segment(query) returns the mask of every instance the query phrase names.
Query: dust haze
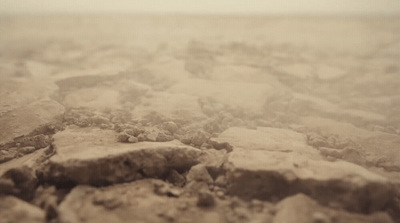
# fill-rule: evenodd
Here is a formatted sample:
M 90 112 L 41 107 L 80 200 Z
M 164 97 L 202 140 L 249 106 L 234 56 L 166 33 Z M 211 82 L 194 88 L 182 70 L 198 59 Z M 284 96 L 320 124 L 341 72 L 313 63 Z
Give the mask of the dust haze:
M 32 2 L 0 0 L 0 218 L 7 223 L 22 222 L 78 223 L 89 222 L 158 222 L 269 223 L 400 222 L 400 7 L 398 1 L 315 1 L 311 0 L 285 4 L 274 1 L 233 1 L 203 2 L 181 1 L 140 3 L 100 1 L 73 2 L 44 0 Z

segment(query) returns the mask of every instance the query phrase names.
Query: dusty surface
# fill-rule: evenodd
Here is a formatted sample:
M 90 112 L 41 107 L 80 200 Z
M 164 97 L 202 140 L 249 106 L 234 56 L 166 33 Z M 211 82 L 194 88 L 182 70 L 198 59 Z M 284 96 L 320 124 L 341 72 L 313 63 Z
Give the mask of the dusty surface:
M 235 17 L 128 16 L 0 17 L 0 158 L 0 218 L 6 222 L 55 222 L 68 223 L 91 222 L 269 222 L 273 223 L 300 222 L 400 222 L 400 65 L 400 17 L 377 18 Z

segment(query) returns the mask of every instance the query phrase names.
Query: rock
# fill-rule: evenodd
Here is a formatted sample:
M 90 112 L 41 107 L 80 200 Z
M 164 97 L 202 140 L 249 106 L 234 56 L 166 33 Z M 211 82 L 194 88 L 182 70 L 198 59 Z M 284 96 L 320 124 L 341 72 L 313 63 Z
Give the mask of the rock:
M 186 178 L 188 182 L 195 181 L 200 181 L 205 182 L 209 184 L 211 184 L 213 181 L 212 177 L 209 174 L 206 168 L 203 164 L 197 164 L 199 165 L 192 166 L 187 175 Z
M 142 142 L 147 140 L 146 136 L 142 133 L 138 135 L 137 138 L 139 142 Z
M 170 184 L 158 182 L 155 182 L 154 185 L 154 192 L 159 195 L 164 196 L 174 197 L 178 197 L 181 195 L 182 191 L 180 188 L 175 188 L 170 185 Z
M 32 223 L 41 223 L 46 222 L 45 217 L 45 213 L 39 208 L 35 206 L 23 201 L 11 196 L 5 196 L 0 198 L 0 218 L 2 222 L 7 223 L 29 222 Z
M 14 195 L 20 198 L 25 200 L 29 200 L 33 198 L 35 188 L 38 181 L 35 172 L 37 170 L 40 168 L 40 163 L 47 158 L 46 149 L 41 149 L 34 152 L 24 156 L 7 162 L 0 165 L 0 194 L 9 194 Z
M 131 135 L 128 139 L 128 142 L 131 143 L 137 143 L 138 141 L 138 139 L 136 137 L 132 136 Z
M 146 141 L 155 142 L 157 141 L 158 133 L 157 131 L 152 131 L 147 133 L 146 132 L 145 138 L 146 136 Z
M 338 203 L 347 210 L 363 212 L 369 212 L 381 210 L 390 202 L 393 192 L 393 188 L 388 179 L 371 172 L 360 166 L 344 161 L 331 162 L 324 159 L 317 150 L 307 145 L 305 136 L 290 130 L 271 128 L 258 128 L 254 130 L 239 128 L 231 128 L 219 135 L 219 141 L 225 141 L 234 147 L 233 151 L 228 156 L 227 174 L 228 186 L 228 194 L 236 195 L 246 199 L 256 199 L 276 201 L 295 193 L 305 193 L 323 204 L 334 202 Z
M 56 85 L 45 80 L 37 81 L 32 80 L 28 81 L 20 81 L 2 80 L 0 84 L 0 96 L 2 103 L 9 103 L 9 111 L 2 114 L 3 106 L 0 109 L 0 126 L 4 129 L 0 133 L 0 145 L 1 145 L 11 142 L 14 138 L 28 135 L 36 129 L 59 118 L 64 112 L 64 107 L 54 100 L 50 99 L 50 97 L 57 89 Z
M 18 146 L 24 147 L 28 146 L 32 146 L 37 149 L 43 148 L 48 146 L 51 142 L 51 138 L 49 136 L 42 134 L 34 136 L 26 136 L 15 138 L 14 141 L 16 143 L 20 145 Z
M 198 193 L 198 195 L 197 206 L 202 207 L 211 207 L 215 205 L 215 200 L 213 196 L 210 192 L 206 191 L 202 191 Z
M 45 187 L 39 186 L 36 190 L 34 199 L 30 202 L 41 208 L 45 211 L 47 220 L 55 219 L 58 215 L 58 209 L 57 211 L 58 206 L 58 202 L 60 194 L 58 193 L 57 192 L 55 187 L 54 186 L 43 188 Z
M 225 176 L 223 175 L 221 175 L 217 177 L 215 181 L 215 185 L 222 187 L 225 187 L 227 183 L 227 180 Z
M 0 155 L 0 163 L 3 163 L 11 160 L 15 158 L 16 155 L 12 153 L 4 153 Z
M 337 222 L 372 223 L 378 222 L 387 223 L 391 223 L 393 222 L 390 217 L 386 214 L 380 213 L 376 213 L 368 215 L 365 215 L 347 212 L 342 210 L 338 210 L 330 209 L 326 207 L 320 205 L 314 200 L 303 194 L 299 194 L 289 197 L 288 197 L 281 201 L 277 205 L 277 212 L 273 220 L 273 223 L 310 223 L 308 222 L 319 223 Z M 379 221 L 375 220 L 379 219 Z
M 322 155 L 326 156 L 330 156 L 338 159 L 342 158 L 343 156 L 342 152 L 339 150 L 334 149 L 330 148 L 323 147 L 319 147 L 318 149 Z
M 207 142 L 210 137 L 210 134 L 203 131 L 199 131 L 195 133 L 192 137 L 191 141 L 195 146 L 200 147 L 202 144 Z
M 183 187 L 185 185 L 186 181 L 185 177 L 180 174 L 175 170 L 170 170 L 168 174 L 166 180 L 174 185 L 179 187 Z
M 74 188 L 66 197 L 59 206 L 59 223 L 78 223 L 113 222 L 117 223 L 140 222 L 157 222 L 161 223 L 176 222 L 186 222 L 203 223 L 204 219 L 208 219 L 212 222 L 224 214 L 224 208 L 214 208 L 213 210 L 215 219 L 211 219 L 207 216 L 211 210 L 193 207 L 197 202 L 196 198 L 184 196 L 174 197 L 162 195 L 161 196 L 155 193 L 157 185 L 165 185 L 166 183 L 160 180 L 150 179 L 146 179 L 133 182 L 98 188 L 80 185 Z M 222 223 L 227 221 L 217 221 Z
M 168 121 L 170 122 L 164 122 L 162 126 L 164 127 L 162 128 L 168 131 L 172 134 L 173 134 L 178 130 L 178 126 L 172 121 Z
M 193 165 L 197 164 L 201 151 L 195 148 L 184 145 L 177 141 L 166 142 L 162 143 L 154 142 L 144 142 L 132 144 L 120 144 L 115 141 L 115 131 L 95 128 L 80 128 L 72 127 L 54 135 L 54 147 L 57 153 L 50 158 L 45 170 L 45 180 L 61 185 L 67 183 L 99 185 L 127 182 L 145 177 L 164 177 L 169 171 L 174 169 L 180 171 L 188 170 Z
M 19 151 L 20 152 L 25 155 L 26 154 L 28 154 L 33 152 L 37 149 L 36 148 L 32 146 L 28 146 L 26 147 L 20 148 Z
M 128 142 L 128 141 L 130 137 L 127 133 L 123 132 L 121 133 L 117 136 L 118 143 L 119 142 Z
M 172 135 L 164 133 L 165 132 L 160 131 L 157 136 L 157 137 L 156 141 L 159 142 L 165 142 L 174 140 L 174 137 Z
M 377 167 L 381 167 L 390 172 L 400 172 L 400 154 L 398 150 L 398 146 L 400 141 L 400 135 L 384 134 L 386 135 L 382 135 L 368 138 L 361 141 L 360 144 L 362 144 L 364 150 L 363 151 L 368 154 L 366 158 Z M 353 158 L 357 159 L 357 154 L 352 153 L 356 156 Z

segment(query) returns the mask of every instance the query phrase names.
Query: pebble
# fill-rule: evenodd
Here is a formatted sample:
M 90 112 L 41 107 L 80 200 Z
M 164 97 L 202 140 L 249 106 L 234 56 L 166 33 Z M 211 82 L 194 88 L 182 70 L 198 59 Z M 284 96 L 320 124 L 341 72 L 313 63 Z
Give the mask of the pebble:
M 128 142 L 131 143 L 137 143 L 138 141 L 138 139 L 136 137 L 132 136 L 131 135 L 128 139 Z
M 117 138 L 118 142 L 128 142 L 128 141 L 130 137 L 129 135 L 124 132 L 123 132 L 119 134 Z
M 168 174 L 166 180 L 176 186 L 177 186 L 181 187 L 185 185 L 186 180 L 185 177 L 180 174 L 175 170 L 171 170 Z
M 201 191 L 200 193 L 199 191 L 198 197 L 197 206 L 202 207 L 211 207 L 215 205 L 215 200 L 213 196 L 210 192 L 206 191 Z
M 199 164 L 194 166 L 189 170 L 189 172 L 186 177 L 186 178 L 188 182 L 193 181 L 201 181 L 205 182 L 209 184 L 213 182 L 213 180 L 211 176 L 209 175 L 208 171 L 204 165 L 203 164 Z
M 174 134 L 178 129 L 178 127 L 174 122 L 170 121 L 168 122 L 164 122 L 162 126 L 163 126 L 164 129 L 168 131 L 172 134 Z

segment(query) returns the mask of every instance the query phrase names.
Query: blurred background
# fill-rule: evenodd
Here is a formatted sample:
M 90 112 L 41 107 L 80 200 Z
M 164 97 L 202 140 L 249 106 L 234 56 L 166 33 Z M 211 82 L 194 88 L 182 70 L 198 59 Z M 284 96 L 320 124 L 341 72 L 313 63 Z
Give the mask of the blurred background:
M 79 1 L 61 0 L 57 1 L 47 0 L 0 0 L 0 13 L 5 14 L 33 14 L 82 13 L 159 13 L 202 14 L 229 14 L 233 13 L 238 14 L 377 14 L 396 14 L 400 12 L 400 1 L 396 0 L 352 0 L 348 1 L 342 0 L 303 0 L 291 1 L 269 0 L 206 0 L 202 1 L 190 0 L 175 0 L 163 1 L 157 0 L 139 1 L 121 0 L 117 2 L 109 0 L 95 0 Z

